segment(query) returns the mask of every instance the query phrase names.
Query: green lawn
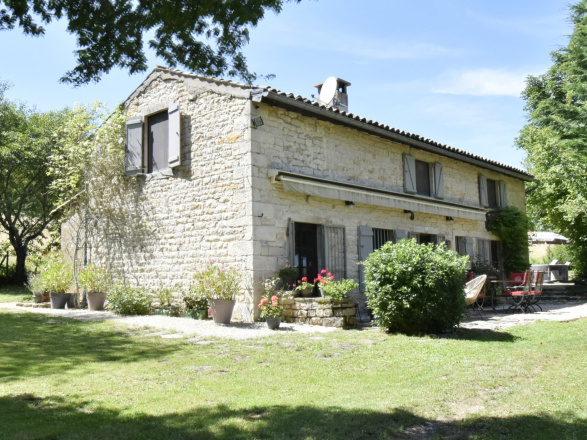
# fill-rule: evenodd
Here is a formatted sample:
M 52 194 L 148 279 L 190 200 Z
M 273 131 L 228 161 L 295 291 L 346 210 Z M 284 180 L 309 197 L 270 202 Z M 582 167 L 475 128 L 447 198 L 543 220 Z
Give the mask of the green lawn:
M 28 288 L 21 286 L 8 285 L 6 286 L 0 286 L 0 303 L 13 302 L 32 302 L 33 298 L 32 294 Z
M 541 323 L 513 328 L 506 333 L 465 331 L 447 338 L 386 335 L 374 329 L 323 334 L 277 334 L 268 338 L 247 341 L 168 339 L 144 336 L 149 330 L 130 330 L 118 323 L 86 323 L 29 313 L 0 313 L 0 439 L 346 439 L 582 439 L 587 438 L 587 320 L 564 323 Z

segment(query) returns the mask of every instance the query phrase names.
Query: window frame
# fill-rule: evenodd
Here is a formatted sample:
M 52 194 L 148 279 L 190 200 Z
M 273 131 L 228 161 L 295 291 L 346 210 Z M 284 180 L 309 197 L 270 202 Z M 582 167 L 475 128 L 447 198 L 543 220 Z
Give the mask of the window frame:
M 136 175 L 150 174 L 160 172 L 174 168 L 181 165 L 181 115 L 179 101 L 159 104 L 146 108 L 140 115 L 128 118 L 125 122 L 125 174 L 129 176 Z M 149 152 L 149 118 L 167 110 L 167 163 L 159 167 L 154 171 L 151 163 L 152 158 Z

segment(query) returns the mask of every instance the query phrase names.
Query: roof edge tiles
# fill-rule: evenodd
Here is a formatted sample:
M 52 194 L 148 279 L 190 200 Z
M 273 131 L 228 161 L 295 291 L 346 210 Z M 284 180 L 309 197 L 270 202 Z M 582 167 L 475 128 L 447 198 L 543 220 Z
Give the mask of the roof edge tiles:
M 400 130 L 384 124 L 332 107 L 327 107 L 316 102 L 300 96 L 280 91 L 269 86 L 263 87 L 243 84 L 231 81 L 184 72 L 162 66 L 155 66 L 152 72 L 129 96 L 125 101 L 125 104 L 159 75 L 164 74 L 175 76 L 180 76 L 214 84 L 220 86 L 233 87 L 250 93 L 250 98 L 254 101 L 262 101 L 323 120 L 347 126 L 378 136 L 406 144 L 416 148 L 459 160 L 490 170 L 526 181 L 534 181 L 534 176 L 526 171 L 461 150 L 406 131 Z

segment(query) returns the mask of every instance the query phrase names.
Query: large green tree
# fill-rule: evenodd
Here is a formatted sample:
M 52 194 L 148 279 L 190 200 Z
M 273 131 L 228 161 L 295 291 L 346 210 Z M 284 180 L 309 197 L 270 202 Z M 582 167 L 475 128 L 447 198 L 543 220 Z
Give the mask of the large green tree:
M 92 128 L 95 115 L 91 109 L 81 107 L 52 112 L 37 112 L 4 98 L 3 93 L 6 87 L 0 84 L 0 227 L 6 231 L 17 258 L 15 281 L 22 284 L 26 278 L 25 264 L 30 244 L 41 235 L 52 222 L 56 220 L 55 210 L 81 188 L 82 157 L 77 165 L 77 159 L 71 155 L 72 148 L 79 152 L 87 142 L 87 138 Z
M 37 36 L 45 33 L 42 25 L 57 19 L 68 20 L 68 31 L 76 36 L 78 46 L 76 67 L 66 73 L 62 81 L 77 85 L 100 80 L 101 75 L 116 67 L 127 69 L 132 73 L 146 71 L 147 65 L 143 40 L 146 32 L 154 30 L 154 37 L 147 44 L 172 67 L 183 66 L 191 71 L 214 76 L 237 76 L 248 82 L 254 81 L 257 75 L 248 70 L 246 60 L 241 50 L 249 41 L 249 27 L 257 25 L 267 10 L 278 13 L 286 1 L 302 1 L 298 0 L 97 0 L 90 1 L 73 0 L 0 0 L 0 30 L 12 29 L 18 25 L 27 34 Z
M 529 76 L 524 94 L 529 123 L 523 128 L 517 141 L 518 146 L 527 152 L 527 166 L 540 182 L 538 188 L 528 194 L 529 211 L 540 224 L 563 234 L 572 240 L 575 257 L 573 262 L 580 275 L 587 276 L 587 65 L 587 1 L 583 0 L 570 7 L 570 19 L 574 27 L 567 46 L 551 53 L 553 63 L 548 72 L 539 76 Z

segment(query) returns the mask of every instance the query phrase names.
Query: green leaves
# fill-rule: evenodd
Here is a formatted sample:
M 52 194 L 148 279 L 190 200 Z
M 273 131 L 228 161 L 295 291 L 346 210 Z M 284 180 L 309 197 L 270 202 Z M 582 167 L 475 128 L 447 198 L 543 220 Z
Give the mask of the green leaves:
M 441 245 L 427 244 L 420 245 L 414 240 L 403 240 L 396 244 L 388 243 L 377 251 L 371 254 L 365 263 L 366 293 L 368 304 L 380 326 L 388 330 L 409 333 L 418 333 L 437 332 L 449 329 L 458 324 L 465 310 L 464 293 L 464 275 L 468 262 L 468 257 L 461 257 Z
M 522 95 L 526 100 L 526 108 L 528 112 L 528 123 L 522 130 L 516 142 L 518 146 L 526 151 L 528 170 L 535 175 L 539 183 L 539 188 L 528 194 L 527 201 L 530 214 L 541 227 L 556 230 L 572 240 L 575 251 L 580 254 L 587 253 L 587 224 L 584 219 L 587 213 L 585 202 L 587 198 L 587 177 L 584 170 L 587 163 L 587 53 L 587 1 L 583 0 L 570 7 L 570 19 L 574 26 L 568 45 L 552 53 L 553 64 L 546 74 L 528 78 L 526 88 Z M 574 264 L 579 273 L 587 276 L 587 259 L 575 259 Z
M 41 15 L 43 22 L 49 23 L 54 19 L 64 17 L 68 22 L 68 31 L 77 37 L 77 66 L 67 72 L 61 81 L 78 86 L 92 82 L 98 82 L 103 74 L 116 67 L 128 69 L 131 74 L 147 70 L 147 61 L 144 51 L 144 34 L 153 30 L 155 38 L 147 43 L 171 68 L 180 65 L 192 71 L 212 76 L 238 76 L 249 84 L 257 78 L 257 74 L 249 71 L 241 49 L 249 40 L 249 27 L 254 26 L 262 19 L 266 11 L 279 12 L 284 2 L 301 0 L 222 0 L 171 2 L 166 0 L 143 0 L 139 2 L 124 0 L 92 2 L 73 0 L 54 1 L 48 0 L 25 0 L 17 2 L 5 2 L 5 9 L 0 9 L 0 30 L 13 28 L 18 25 L 28 34 L 44 35 L 44 28 L 35 22 L 35 14 Z

